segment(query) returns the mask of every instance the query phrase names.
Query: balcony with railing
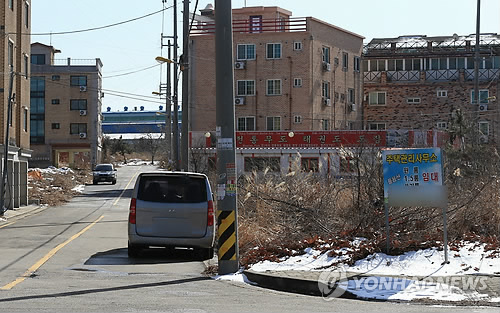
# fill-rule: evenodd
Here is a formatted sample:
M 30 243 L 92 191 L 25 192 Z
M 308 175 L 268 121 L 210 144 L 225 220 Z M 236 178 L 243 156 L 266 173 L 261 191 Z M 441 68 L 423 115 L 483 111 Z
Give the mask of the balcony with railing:
M 290 32 L 298 32 L 307 30 L 307 18 L 278 18 L 276 19 L 262 19 L 254 20 L 256 19 L 233 20 L 232 26 L 233 28 L 233 33 L 246 33 L 250 34 L 263 33 Z M 198 35 L 215 34 L 215 21 L 213 22 L 199 22 L 193 26 L 190 35 Z

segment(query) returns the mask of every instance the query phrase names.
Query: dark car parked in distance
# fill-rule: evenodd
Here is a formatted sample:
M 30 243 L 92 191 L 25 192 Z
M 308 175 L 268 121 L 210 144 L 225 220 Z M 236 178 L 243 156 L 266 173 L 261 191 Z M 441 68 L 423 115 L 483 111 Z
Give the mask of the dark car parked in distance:
M 116 184 L 117 178 L 116 170 L 113 165 L 114 164 L 97 164 L 93 171 L 93 183 L 94 185 L 99 183 L 100 182 L 111 182 L 112 184 Z

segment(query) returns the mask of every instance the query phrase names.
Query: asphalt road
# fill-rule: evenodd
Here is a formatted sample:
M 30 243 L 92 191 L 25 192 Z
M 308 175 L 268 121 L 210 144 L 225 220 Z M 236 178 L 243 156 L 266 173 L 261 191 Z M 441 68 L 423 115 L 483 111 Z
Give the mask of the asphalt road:
M 86 186 L 84 195 L 75 198 L 66 205 L 48 208 L 36 214 L 19 219 L 4 228 L 0 223 L 0 312 L 315 312 L 393 312 L 494 311 L 488 308 L 478 308 L 442 307 L 340 299 L 329 301 L 316 297 L 278 292 L 236 282 L 217 281 L 203 275 L 204 262 L 194 261 L 190 251 L 178 251 L 173 255 L 162 249 L 150 250 L 141 259 L 128 259 L 127 254 L 127 237 L 126 232 L 130 192 L 137 173 L 152 169 L 148 166 L 130 166 L 118 169 L 118 181 L 117 185 L 103 184 Z

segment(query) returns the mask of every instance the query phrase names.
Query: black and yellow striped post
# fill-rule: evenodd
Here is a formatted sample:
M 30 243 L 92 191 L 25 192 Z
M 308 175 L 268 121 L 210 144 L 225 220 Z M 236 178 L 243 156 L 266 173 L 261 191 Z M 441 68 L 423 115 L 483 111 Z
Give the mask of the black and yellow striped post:
M 219 247 L 218 252 L 219 258 L 219 262 L 234 261 L 234 263 L 237 259 L 237 252 L 238 252 L 236 236 L 236 211 L 218 211 L 218 225 Z

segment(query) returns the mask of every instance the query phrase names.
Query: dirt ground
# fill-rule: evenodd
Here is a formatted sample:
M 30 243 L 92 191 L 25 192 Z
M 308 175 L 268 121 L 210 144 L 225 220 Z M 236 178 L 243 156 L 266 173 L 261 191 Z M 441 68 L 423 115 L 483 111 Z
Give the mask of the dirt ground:
M 39 201 L 39 204 L 43 204 L 51 206 L 62 205 L 80 192 L 73 190 L 76 186 L 90 184 L 92 183 L 92 172 L 89 170 L 53 169 L 30 169 L 28 176 L 28 196 L 30 201 Z

